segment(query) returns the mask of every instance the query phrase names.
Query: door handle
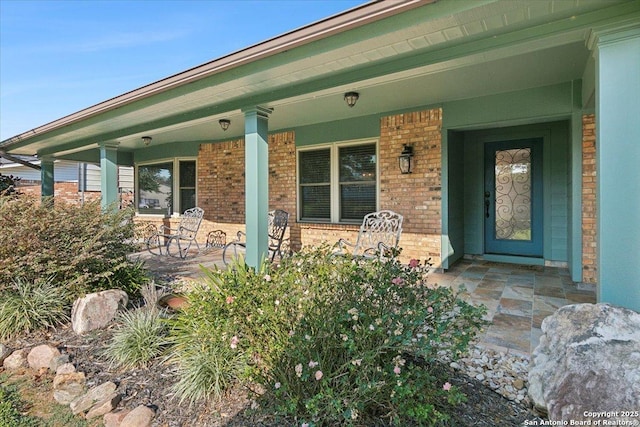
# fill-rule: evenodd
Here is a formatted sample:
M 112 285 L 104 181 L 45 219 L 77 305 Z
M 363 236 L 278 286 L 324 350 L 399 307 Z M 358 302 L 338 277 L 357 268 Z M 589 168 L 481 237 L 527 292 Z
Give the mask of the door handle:
M 486 218 L 489 218 L 490 216 L 489 210 L 490 206 L 490 193 L 489 191 L 485 191 L 484 195 L 485 215 Z

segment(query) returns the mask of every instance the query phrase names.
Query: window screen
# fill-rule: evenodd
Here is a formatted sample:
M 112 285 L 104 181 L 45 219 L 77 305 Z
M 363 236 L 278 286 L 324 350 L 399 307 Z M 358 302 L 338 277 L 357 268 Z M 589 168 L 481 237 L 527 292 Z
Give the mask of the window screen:
M 330 179 L 331 175 L 330 162 L 331 153 L 329 148 L 310 151 L 303 151 L 299 153 L 300 189 L 301 219 L 306 220 L 321 220 L 328 221 L 331 217 L 331 194 Z

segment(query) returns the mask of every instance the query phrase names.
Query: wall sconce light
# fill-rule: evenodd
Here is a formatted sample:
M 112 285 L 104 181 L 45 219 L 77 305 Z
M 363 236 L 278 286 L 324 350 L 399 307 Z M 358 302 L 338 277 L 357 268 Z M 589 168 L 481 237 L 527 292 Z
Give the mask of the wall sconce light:
M 142 140 L 145 146 L 149 146 L 152 140 L 152 137 L 148 136 L 144 136 L 143 135 Z
M 221 119 L 220 118 L 219 123 L 223 131 L 225 131 L 229 128 L 231 121 L 227 119 Z
M 412 163 L 413 151 L 413 147 L 405 144 L 403 144 L 403 150 L 398 158 L 399 162 L 399 167 L 402 174 L 408 174 L 412 173 Z
M 344 99 L 349 107 L 354 107 L 359 98 L 359 93 L 357 92 L 348 92 L 344 94 Z

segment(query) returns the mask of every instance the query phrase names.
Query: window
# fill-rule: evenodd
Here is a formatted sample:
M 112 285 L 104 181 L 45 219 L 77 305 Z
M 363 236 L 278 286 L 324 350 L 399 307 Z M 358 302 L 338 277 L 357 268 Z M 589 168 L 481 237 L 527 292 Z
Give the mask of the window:
M 190 208 L 195 207 L 196 203 L 196 160 L 173 160 L 159 163 L 140 165 L 136 166 L 137 204 L 139 212 L 147 214 L 163 214 L 181 213 Z M 180 209 L 174 210 L 174 206 Z
M 188 209 L 192 208 L 196 206 L 196 161 L 180 161 L 179 164 L 180 178 L 179 180 L 180 208 L 179 212 L 181 213 Z
M 345 222 L 359 223 L 366 214 L 377 210 L 377 162 L 376 143 L 363 143 L 335 144 L 318 148 L 299 150 L 299 189 L 300 219 L 304 221 Z

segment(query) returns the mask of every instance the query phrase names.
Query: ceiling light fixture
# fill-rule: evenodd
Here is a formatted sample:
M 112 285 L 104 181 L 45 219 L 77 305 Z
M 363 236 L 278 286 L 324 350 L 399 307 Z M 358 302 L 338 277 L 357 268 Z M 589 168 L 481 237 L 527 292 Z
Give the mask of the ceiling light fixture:
M 142 139 L 143 142 L 145 146 L 151 145 L 150 144 L 152 140 L 152 137 L 148 136 L 143 136 Z
M 359 98 L 359 93 L 357 92 L 348 92 L 344 94 L 344 99 L 349 107 L 354 107 Z
M 220 118 L 219 123 L 223 131 L 225 131 L 229 128 L 230 124 L 231 123 L 229 119 L 221 119 Z

